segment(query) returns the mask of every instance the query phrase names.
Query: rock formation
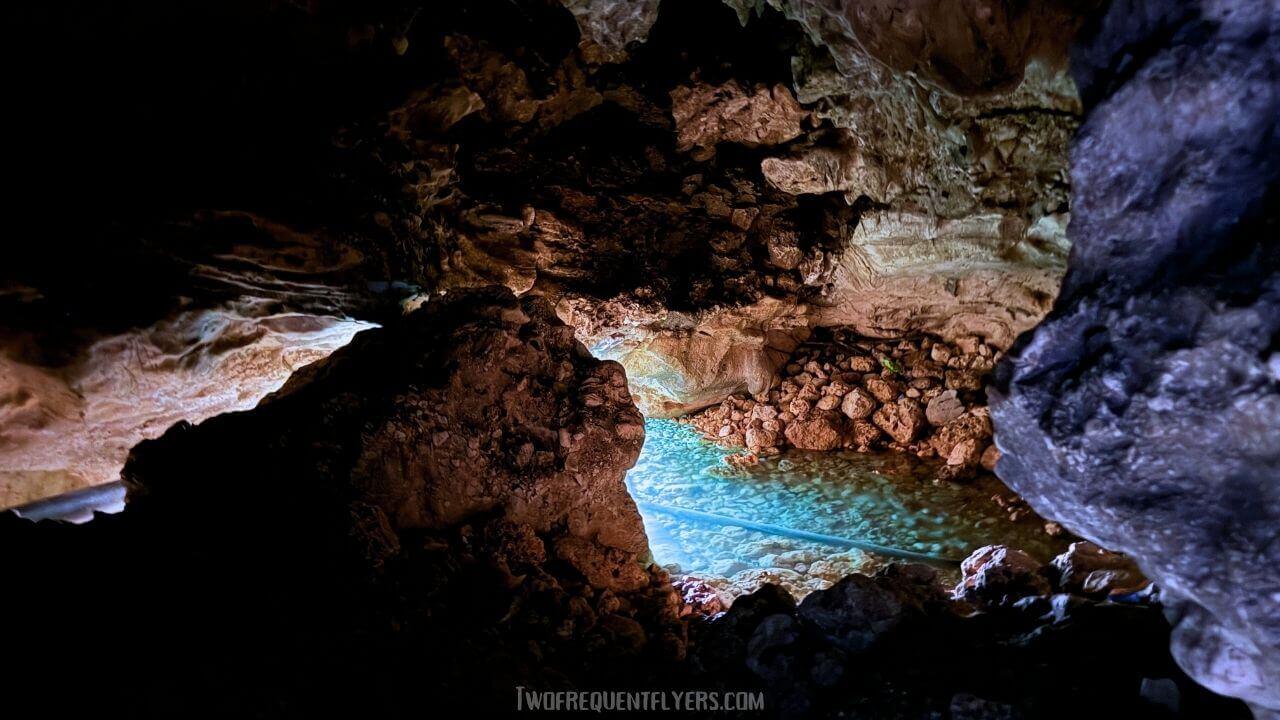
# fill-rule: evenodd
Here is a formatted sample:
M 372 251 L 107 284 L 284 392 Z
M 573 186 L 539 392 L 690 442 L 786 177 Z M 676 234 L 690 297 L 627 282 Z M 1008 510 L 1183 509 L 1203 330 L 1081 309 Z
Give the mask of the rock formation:
M 1129 554 L 1162 589 L 1175 627 L 1171 641 L 1177 662 L 1207 687 L 1248 700 L 1260 717 L 1280 713 L 1280 545 L 1274 541 L 1280 522 L 1280 376 L 1275 343 L 1280 324 L 1280 264 L 1276 232 L 1280 39 L 1280 7 L 1274 2 L 1117 2 L 1089 28 L 1073 53 L 1073 68 L 1087 112 L 1072 152 L 1072 258 L 1062 294 L 1052 314 L 1008 356 L 993 403 L 1002 478 L 1037 508 L 1086 538 Z
M 850 448 L 863 452 L 886 448 L 945 461 L 941 479 L 969 479 L 983 464 L 983 456 L 995 452 L 991 442 L 992 429 L 981 393 L 1000 353 L 974 337 L 962 338 L 956 346 L 931 337 L 893 342 L 872 341 L 842 329 L 809 342 L 787 360 L 778 389 L 757 390 L 752 397 L 732 396 L 713 408 L 687 418 L 706 437 L 729 447 L 746 448 L 742 462 L 754 462 L 757 456 L 778 455 L 785 447 L 818 451 Z
M 125 511 L 78 527 L 0 517 L 5 575 L 26 579 L 6 597 L 10 617 L 42 618 L 16 630 L 15 642 L 43 660 L 31 659 L 32 688 L 50 679 L 37 672 L 79 637 L 86 586 L 95 611 L 112 619 L 97 631 L 92 653 L 137 651 L 130 663 L 86 660 L 100 669 L 76 681 L 91 692 L 44 696 L 47 710 L 93 700 L 151 715 L 205 696 L 210 714 L 263 706 L 253 693 L 268 693 L 275 711 L 357 706 L 368 699 L 369 679 L 420 676 L 405 689 L 483 687 L 475 673 L 483 666 L 493 679 L 545 683 L 556 676 L 614 672 L 640 660 L 657 669 L 681 657 L 684 633 L 669 576 L 641 564 L 649 552 L 641 521 L 622 481 L 643 440 L 643 427 L 618 364 L 592 359 L 541 298 L 516 299 L 505 288 L 454 294 L 358 338 L 323 361 L 310 365 L 251 411 L 221 415 L 196 426 L 183 423 L 135 448 L 125 469 L 131 499 Z M 389 704 L 410 707 L 406 692 L 383 696 Z
M 128 510 L 75 527 L 0 516 L 8 640 L 23 663 L 9 680 L 45 714 L 369 716 L 509 710 L 512 687 L 764 689 L 774 714 L 877 717 L 1240 716 L 1242 706 L 1193 687 L 1169 656 L 1205 687 L 1246 700 L 1261 717 L 1280 713 L 1280 485 L 1279 251 L 1276 244 L 1279 5 L 1273 0 L 956 1 L 946 0 L 522 0 L 89 4 L 25 4 L 6 43 L 14 78 L 10 251 L 0 269 L 0 502 L 10 504 L 115 477 L 130 446 Z M 1047 566 L 1012 547 L 983 547 L 948 593 L 929 567 L 889 565 L 868 576 L 858 555 L 734 571 L 757 591 L 731 603 L 714 581 L 672 580 L 648 561 L 644 528 L 622 481 L 644 438 L 641 412 L 672 417 L 706 408 L 698 427 L 747 454 L 882 446 L 943 460 L 952 479 L 993 467 L 1061 532 L 1087 537 Z M 991 365 L 1007 350 L 989 415 L 980 397 Z M 798 608 L 781 583 L 813 590 Z M 814 342 L 857 335 L 852 351 Z M 1031 511 L 1001 494 L 1011 518 Z

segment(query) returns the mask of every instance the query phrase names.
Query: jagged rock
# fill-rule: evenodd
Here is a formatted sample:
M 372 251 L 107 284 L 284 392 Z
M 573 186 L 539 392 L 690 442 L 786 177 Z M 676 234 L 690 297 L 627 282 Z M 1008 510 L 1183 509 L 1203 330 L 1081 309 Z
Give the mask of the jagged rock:
M 980 464 L 983 451 L 992 434 L 991 422 L 987 417 L 974 413 L 967 413 L 947 424 L 934 434 L 930 441 L 932 446 L 940 457 L 949 458 L 959 447 L 965 460 L 964 465 L 972 467 Z
M 693 614 L 705 616 L 714 616 L 724 611 L 728 605 L 727 600 L 717 590 L 696 577 L 688 576 L 676 581 L 673 585 L 681 597 L 683 605 L 682 614 Z
M 823 451 L 836 449 L 843 446 L 847 436 L 848 420 L 838 412 L 829 411 L 817 411 L 787 424 L 784 433 L 791 445 L 799 449 Z
M 1122 594 L 1136 591 L 1149 584 L 1133 560 L 1125 555 L 1108 551 L 1088 541 L 1079 541 L 1071 544 L 1066 552 L 1054 558 L 1051 564 L 1059 572 L 1058 585 L 1069 592 L 1091 595 L 1106 595 L 1113 592 Z
M 630 401 L 623 372 L 615 363 L 593 361 L 542 300 L 489 291 L 451 295 L 449 301 L 409 316 L 400 324 L 366 336 L 320 364 L 308 366 L 252 414 L 219 417 L 196 428 L 181 425 L 137 449 L 125 475 L 137 492 L 156 497 L 183 492 L 168 465 L 181 457 L 216 457 L 212 445 L 236 445 L 241 452 L 224 460 L 234 465 L 238 458 L 271 457 L 272 471 L 322 484 L 350 483 L 364 501 L 381 508 L 395 528 L 448 528 L 476 514 L 501 509 L 509 521 L 527 524 L 540 534 L 562 525 L 569 535 L 635 556 L 646 551 L 646 538 L 621 479 L 644 441 L 642 419 Z M 225 476 L 243 476 L 248 470 L 221 469 Z M 282 447 L 308 448 L 298 454 L 273 450 Z M 555 386 L 577 389 L 557 395 Z M 327 456 L 342 447 L 341 460 Z
M 834 192 L 843 192 L 851 202 L 862 196 L 866 196 L 878 202 L 887 203 L 894 199 L 885 170 L 869 157 L 845 142 L 837 146 L 818 146 L 799 150 L 789 155 L 766 158 L 761 163 L 761 171 L 768 182 L 783 192 L 794 195 L 813 194 L 819 195 Z
M 958 400 L 955 390 L 949 390 L 936 396 L 929 401 L 926 407 L 926 417 L 931 425 L 942 427 L 964 414 L 965 406 Z
M 1021 597 L 1048 595 L 1053 589 L 1044 575 L 1042 565 L 1024 552 L 999 545 L 994 545 L 977 549 L 964 560 L 961 567 L 962 579 L 952 592 L 953 597 L 967 601 L 983 607 L 1005 605 Z
M 1159 588 L 1175 626 L 1171 645 L 1181 667 L 1212 690 L 1248 700 L 1260 714 L 1280 712 L 1280 550 L 1274 539 L 1279 522 L 1280 406 L 1274 339 L 1280 330 L 1280 258 L 1275 241 L 1279 145 L 1274 131 L 1278 108 L 1274 67 L 1280 54 L 1276 4 L 1227 0 L 1113 3 L 1073 53 L 1073 70 L 1086 106 L 1086 120 L 1072 150 L 1072 258 L 1056 310 L 1012 354 L 991 394 L 1002 454 L 997 472 L 1034 507 L 1095 543 L 1129 555 Z
M 749 306 L 691 314 L 664 311 L 651 313 L 618 302 L 602 311 L 588 302 L 562 301 L 557 309 L 562 319 L 576 328 L 579 336 L 598 357 L 617 360 L 626 369 L 637 404 L 649 416 L 672 417 L 713 404 L 736 392 L 761 393 L 773 386 L 775 372 L 808 333 L 804 307 L 770 298 Z
M 847 576 L 828 589 L 810 593 L 800 605 L 797 614 L 820 631 L 834 646 L 847 653 L 855 654 L 867 651 L 911 616 L 918 616 L 946 601 L 937 584 L 936 572 L 924 566 L 894 566 L 894 568 L 873 577 L 857 574 Z
M 873 376 L 865 379 L 864 384 L 866 388 L 877 401 L 884 404 L 889 404 L 894 403 L 902 392 L 902 386 L 896 381 L 877 376 Z
M 677 129 L 677 147 L 682 152 L 697 148 L 693 155 L 700 160 L 713 156 L 718 143 L 729 142 L 751 147 L 781 144 L 801 135 L 801 123 L 809 114 L 796 102 L 789 88 L 780 84 L 769 87 L 759 84 L 749 91 L 735 80 L 719 86 L 698 85 L 678 87 L 671 92 L 672 114 Z
M 841 411 L 852 420 L 864 420 L 872 414 L 877 407 L 876 401 L 860 388 L 855 388 L 845 395 L 841 404 Z
M 18 347 L 0 348 L 0 430 L 6 439 L 0 445 L 0 508 L 16 506 L 51 495 L 118 480 L 130 448 L 179 421 L 198 422 L 223 413 L 247 409 L 283 384 L 292 372 L 333 352 L 370 324 L 302 313 L 276 312 L 264 303 L 235 302 L 208 309 L 181 312 L 146 327 L 105 337 L 90 344 L 71 365 L 60 367 L 33 365 L 2 353 L 20 351 Z
M 644 41 L 658 16 L 659 0 L 638 0 L 622 3 L 611 0 L 560 0 L 562 4 L 572 12 L 584 39 L 588 39 L 602 50 L 604 59 L 615 62 L 625 59 L 627 44 Z
M 924 411 L 918 402 L 909 398 L 901 398 L 897 402 L 883 406 L 871 417 L 874 423 L 897 442 L 905 445 L 914 441 L 924 428 L 926 423 Z

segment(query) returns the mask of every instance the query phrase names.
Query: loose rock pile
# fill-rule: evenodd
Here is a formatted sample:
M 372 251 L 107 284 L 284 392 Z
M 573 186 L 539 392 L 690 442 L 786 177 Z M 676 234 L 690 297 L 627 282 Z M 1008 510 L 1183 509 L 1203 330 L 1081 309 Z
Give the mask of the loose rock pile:
M 871 574 L 853 574 L 797 603 L 781 586 L 767 585 L 737 600 L 727 612 L 704 618 L 696 609 L 691 614 L 687 670 L 705 687 L 764 690 L 770 712 L 786 717 L 916 718 L 1247 717 L 1243 704 L 1224 700 L 1195 686 L 1170 660 L 1165 648 L 1169 630 L 1154 594 L 1120 594 L 1118 585 L 1083 593 L 1059 566 L 1077 563 L 1084 554 L 1112 568 L 1128 563 L 1123 556 L 1095 551 L 1081 543 L 1047 566 L 1003 545 L 981 548 L 965 564 L 962 583 L 949 593 L 933 569 L 922 565 L 888 565 Z
M 1000 353 L 974 336 L 950 343 L 931 337 L 878 342 L 836 330 L 829 341 L 803 345 L 784 368 L 779 386 L 757 396 L 731 396 L 718 405 L 686 420 L 713 441 L 747 450 L 734 461 L 751 464 L 761 456 L 777 455 L 785 448 L 824 451 L 846 448 L 866 452 L 880 447 L 946 461 L 939 478 L 950 480 L 971 479 L 980 468 L 992 469 L 999 454 L 992 443 L 992 427 L 982 391 Z

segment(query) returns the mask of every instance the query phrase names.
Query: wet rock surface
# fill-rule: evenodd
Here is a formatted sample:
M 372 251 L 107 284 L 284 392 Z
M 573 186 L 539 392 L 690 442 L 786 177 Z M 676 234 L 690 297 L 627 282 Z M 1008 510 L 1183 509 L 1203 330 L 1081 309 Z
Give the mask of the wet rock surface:
M 1173 623 L 1172 652 L 1186 671 L 1213 690 L 1245 698 L 1261 717 L 1280 712 L 1280 576 L 1278 568 L 1280 405 L 1275 342 L 1280 316 L 1276 235 L 1277 63 L 1280 53 L 1276 3 L 1215 1 L 1116 3 L 1089 28 L 1074 53 L 1073 68 L 1085 102 L 1085 122 L 1072 150 L 1073 254 L 1062 295 L 1053 313 L 1009 355 L 992 407 L 1001 451 L 998 474 L 1033 505 L 1083 537 L 1128 554 L 1164 592 Z

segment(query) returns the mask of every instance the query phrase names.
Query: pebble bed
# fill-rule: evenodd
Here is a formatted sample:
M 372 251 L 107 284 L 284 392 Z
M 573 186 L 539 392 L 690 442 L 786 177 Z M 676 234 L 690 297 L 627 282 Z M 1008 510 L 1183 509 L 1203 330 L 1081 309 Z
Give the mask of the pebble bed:
M 936 482 L 937 464 L 899 453 L 811 452 L 792 450 L 747 467 L 732 467 L 723 460 L 734 452 L 702 438 L 694 428 L 669 420 L 647 419 L 647 438 L 640 457 L 627 479 L 630 491 L 640 505 L 655 561 L 677 576 L 694 575 L 731 597 L 750 592 L 766 582 L 780 583 L 798 597 L 830 585 L 850 572 L 867 572 L 895 558 L 878 553 L 741 527 L 715 520 L 693 519 L 660 511 L 657 507 L 677 508 L 868 543 L 937 557 L 936 565 L 948 581 L 958 578 L 958 561 L 985 544 L 1009 544 L 1045 560 L 1064 550 L 1067 543 L 1044 534 L 1043 521 L 1032 514 L 1015 523 L 990 498 L 994 494 L 1007 491 L 995 478 L 983 477 L 971 483 Z

